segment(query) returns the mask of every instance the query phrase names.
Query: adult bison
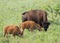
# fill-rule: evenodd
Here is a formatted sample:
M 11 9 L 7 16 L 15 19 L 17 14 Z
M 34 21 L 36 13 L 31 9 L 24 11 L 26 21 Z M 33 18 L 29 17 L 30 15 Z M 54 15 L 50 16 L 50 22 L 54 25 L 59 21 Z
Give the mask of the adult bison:
M 22 14 L 22 22 L 28 21 L 31 20 L 39 24 L 41 24 L 39 25 L 43 27 L 46 32 L 50 24 L 47 19 L 47 12 L 43 10 L 29 10 L 31 11 L 27 11 L 23 13 Z

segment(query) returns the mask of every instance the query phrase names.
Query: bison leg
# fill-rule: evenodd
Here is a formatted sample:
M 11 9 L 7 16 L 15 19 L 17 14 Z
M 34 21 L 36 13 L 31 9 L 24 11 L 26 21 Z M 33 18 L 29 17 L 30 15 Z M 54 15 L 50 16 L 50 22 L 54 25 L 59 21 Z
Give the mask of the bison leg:
M 15 32 L 12 33 L 13 37 L 15 37 Z
M 37 30 L 40 31 L 40 29 Z
M 6 35 L 6 33 L 4 33 L 4 38 Z
M 42 30 L 41 27 L 38 27 L 38 31 L 41 31 Z
M 15 34 L 11 34 L 13 35 L 14 38 L 15 36 Z
M 8 34 L 6 30 L 4 33 L 4 37 L 6 37 Z
M 41 31 L 43 29 L 39 28 L 38 31 Z
M 17 31 L 13 31 L 12 34 L 14 38 L 16 34 L 14 33 Z
M 32 27 L 28 29 L 31 30 L 29 31 L 33 32 L 33 28 Z

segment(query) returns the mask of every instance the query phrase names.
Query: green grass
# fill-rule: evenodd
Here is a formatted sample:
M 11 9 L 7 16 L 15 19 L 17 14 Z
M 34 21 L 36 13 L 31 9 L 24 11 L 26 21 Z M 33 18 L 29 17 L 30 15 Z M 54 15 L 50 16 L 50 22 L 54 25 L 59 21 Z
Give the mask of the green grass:
M 57 9 L 57 5 L 59 5 L 60 4 L 60 0 L 0 0 L 0 43 L 60 43 L 60 14 L 57 14 L 57 17 L 55 17 L 56 14 L 54 9 Z M 22 19 L 21 18 L 21 14 L 26 11 L 33 10 L 34 9 L 39 9 L 46 10 L 48 13 L 48 19 L 51 23 L 51 25 L 49 27 L 47 32 L 46 32 L 43 30 L 39 32 L 38 30 L 35 30 L 34 33 L 31 33 L 27 30 L 24 31 L 24 33 L 23 37 L 18 37 L 17 35 L 14 39 L 10 34 L 8 38 L 3 37 L 3 26 L 11 24 L 19 25 L 20 22 L 21 24 Z M 54 10 L 53 14 L 48 6 L 52 6 L 50 7 L 53 8 L 53 12 Z M 53 19 L 52 17 L 53 15 Z

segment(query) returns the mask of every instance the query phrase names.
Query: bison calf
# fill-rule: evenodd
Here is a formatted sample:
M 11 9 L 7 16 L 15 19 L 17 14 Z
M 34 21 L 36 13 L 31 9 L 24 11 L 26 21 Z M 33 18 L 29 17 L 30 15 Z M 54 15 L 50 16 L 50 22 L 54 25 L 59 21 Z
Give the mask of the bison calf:
M 33 31 L 33 28 L 36 28 L 40 31 L 41 26 L 33 21 L 24 21 L 26 22 L 22 22 L 19 26 L 22 33 L 23 34 L 25 28 L 31 31 Z
M 4 26 L 3 29 L 4 33 L 3 31 L 4 37 L 9 34 L 12 34 L 13 36 L 17 35 L 20 36 L 21 34 L 21 33 L 18 26 L 12 25 L 6 25 L 8 26 Z

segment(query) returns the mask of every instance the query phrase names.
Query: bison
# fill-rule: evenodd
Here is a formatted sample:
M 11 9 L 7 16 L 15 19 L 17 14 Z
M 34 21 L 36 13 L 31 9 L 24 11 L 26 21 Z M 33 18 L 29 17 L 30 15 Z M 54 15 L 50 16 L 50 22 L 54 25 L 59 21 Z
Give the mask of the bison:
M 24 31 L 24 29 L 28 29 L 29 31 L 33 31 L 35 27 L 36 28 L 40 31 L 41 30 L 41 26 L 33 21 L 27 21 L 23 22 L 19 25 L 22 35 Z
M 3 27 L 3 31 L 4 37 L 9 34 L 12 34 L 15 38 L 15 35 L 20 36 L 21 36 L 21 32 L 18 26 L 12 25 L 8 25 Z
M 47 16 L 47 12 L 43 10 L 29 10 L 31 11 L 27 11 L 23 13 L 22 14 L 22 22 L 29 21 L 30 21 L 30 20 L 35 22 L 40 25 L 40 26 L 44 28 L 44 29 L 46 32 L 50 24 L 50 22 L 48 22 Z

